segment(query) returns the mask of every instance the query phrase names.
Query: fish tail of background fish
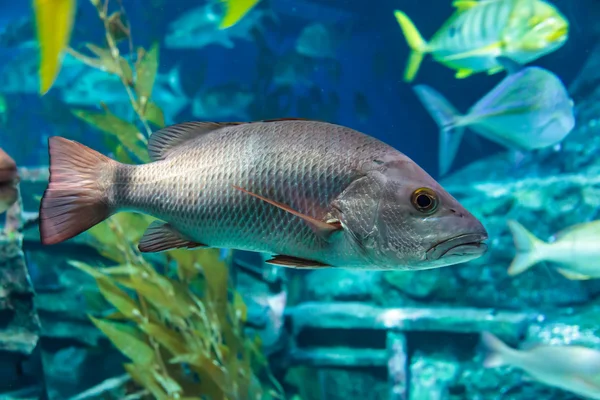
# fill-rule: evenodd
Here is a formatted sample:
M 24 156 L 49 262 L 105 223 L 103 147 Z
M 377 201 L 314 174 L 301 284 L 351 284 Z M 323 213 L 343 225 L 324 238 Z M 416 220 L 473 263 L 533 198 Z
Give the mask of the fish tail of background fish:
M 439 127 L 439 149 L 438 158 L 440 175 L 446 174 L 450 168 L 455 158 L 464 133 L 464 126 L 460 124 L 461 116 L 458 112 L 441 94 L 430 87 L 425 85 L 417 85 L 413 89 L 420 100 L 428 111 Z
M 508 363 L 506 357 L 508 355 L 515 351 L 509 347 L 498 338 L 494 335 L 488 332 L 482 332 L 481 339 L 483 344 L 487 352 L 486 356 L 483 362 L 484 367 L 489 368 L 493 368 L 498 367 L 504 365 Z
M 508 274 L 512 276 L 519 274 L 527 270 L 536 264 L 543 260 L 543 254 L 542 247 L 546 245 L 546 243 L 540 240 L 519 223 L 511 220 L 512 221 L 508 221 L 508 226 L 513 236 L 515 246 L 517 252 L 508 270 Z
M 410 82 L 414 80 L 424 56 L 429 52 L 428 43 L 423 38 L 412 21 L 409 18 L 406 14 L 401 11 L 394 11 L 394 15 L 401 28 L 406 39 L 407 43 L 411 50 L 408 62 L 405 71 L 404 78 L 405 82 Z
M 117 210 L 110 205 L 108 188 L 114 185 L 121 164 L 79 143 L 59 137 L 53 137 L 49 139 L 50 162 L 50 181 L 42 199 L 40 209 L 40 228 L 41 240 L 43 244 L 54 244 L 69 239 L 103 221 Z

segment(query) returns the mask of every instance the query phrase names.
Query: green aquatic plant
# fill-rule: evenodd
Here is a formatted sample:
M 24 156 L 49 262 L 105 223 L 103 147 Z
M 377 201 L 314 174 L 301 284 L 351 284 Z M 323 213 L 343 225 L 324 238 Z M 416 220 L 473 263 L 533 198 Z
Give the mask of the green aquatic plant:
M 85 47 L 91 55 L 84 54 L 72 48 L 68 48 L 67 52 L 83 63 L 106 73 L 118 76 L 128 97 L 133 110 L 136 116 L 136 121 L 128 121 L 119 117 L 110 111 L 106 105 L 101 102 L 102 111 L 93 111 L 85 109 L 78 109 L 72 110 L 74 115 L 104 133 L 107 138 L 106 142 L 118 161 L 127 163 L 132 161 L 132 155 L 136 161 L 148 162 L 148 156 L 146 151 L 147 139 L 152 132 L 151 124 L 160 128 L 165 126 L 164 114 L 161 108 L 151 100 L 151 96 L 159 66 L 159 47 L 156 42 L 147 50 L 139 46 L 134 53 L 129 23 L 125 17 L 125 12 L 122 6 L 120 10 L 109 13 L 108 1 L 91 0 L 105 29 L 105 47 L 86 42 Z M 130 50 L 128 56 L 123 56 L 119 48 L 118 42 L 128 38 Z
M 93 246 L 114 265 L 101 268 L 72 259 L 71 264 L 94 278 L 101 295 L 110 307 L 110 313 L 88 315 L 95 325 L 129 361 L 123 367 L 148 397 L 159 399 L 266 399 L 283 397 L 281 388 L 270 374 L 267 361 L 260 349 L 260 339 L 247 337 L 244 332 L 247 315 L 247 309 L 241 295 L 232 287 L 227 262 L 216 248 L 193 251 L 178 250 L 150 256 L 153 262 L 143 256 L 132 243 L 137 243 L 152 219 L 141 214 L 121 213 L 89 230 Z M 85 46 L 93 56 L 84 55 L 73 49 L 67 50 L 74 56 L 91 67 L 119 76 L 136 116 L 136 121 L 127 121 L 115 115 L 102 103 L 103 111 L 73 110 L 73 114 L 105 134 L 117 160 L 128 163 L 149 161 L 146 150 L 147 138 L 151 134 L 150 124 L 164 127 L 164 114 L 151 98 L 159 62 L 159 50 L 156 44 L 148 50 L 138 49 L 134 61 L 132 53 L 127 59 L 121 55 L 117 42 L 128 37 L 132 49 L 130 30 L 123 9 L 109 15 L 107 1 L 91 0 L 106 30 L 106 49 L 89 43 Z M 264 385 L 259 377 L 265 377 L 270 383 Z M 160 273 L 153 264 L 163 267 Z
M 266 359 L 260 351 L 260 341 L 245 336 L 244 327 L 247 316 L 247 309 L 241 295 L 231 287 L 227 264 L 216 248 L 193 251 L 178 250 L 165 253 L 165 271 L 159 274 L 131 243 L 132 235 L 129 228 L 136 228 L 143 218 L 133 214 L 124 214 L 116 216 L 94 229 L 93 236 L 98 238 L 98 249 L 106 257 L 120 264 L 100 269 L 78 261 L 70 261 L 73 266 L 91 275 L 95 280 L 101 294 L 115 311 L 102 317 L 90 316 L 91 320 L 130 361 L 124 367 L 133 379 L 156 399 L 200 399 L 202 395 L 214 399 L 253 399 L 282 398 L 280 386 L 272 379 L 268 389 L 260 382 L 259 375 L 271 377 Z

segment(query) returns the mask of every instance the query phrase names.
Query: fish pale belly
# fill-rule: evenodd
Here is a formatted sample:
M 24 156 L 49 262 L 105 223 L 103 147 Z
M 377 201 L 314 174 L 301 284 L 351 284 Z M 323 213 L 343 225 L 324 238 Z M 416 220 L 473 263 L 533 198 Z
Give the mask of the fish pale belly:
M 490 70 L 497 70 L 502 67 L 496 59 L 499 55 L 493 54 L 489 54 L 447 60 L 447 58 L 456 55 L 455 53 L 444 50 L 445 51 L 436 51 L 432 52 L 432 55 L 435 60 L 449 68 L 456 70 L 469 70 L 475 72 L 484 72 Z
M 253 196 L 235 189 L 236 186 L 274 201 L 284 204 L 301 213 L 325 221 L 332 210 L 331 203 L 353 181 L 364 174 L 358 169 L 363 157 L 372 159 L 396 150 L 370 137 L 348 129 L 335 126 L 334 132 L 328 135 L 313 128 L 291 126 L 290 131 L 264 128 L 260 135 L 229 128 L 203 138 L 194 145 L 190 144 L 168 159 L 132 168 L 124 203 L 128 208 L 144 212 L 167 222 L 183 235 L 195 242 L 212 247 L 229 248 L 290 256 L 317 261 L 334 266 L 361 266 L 368 264 L 363 255 L 346 240 L 334 241 L 343 245 L 334 245 L 316 234 L 304 220 Z M 360 154 L 351 154 L 358 149 Z

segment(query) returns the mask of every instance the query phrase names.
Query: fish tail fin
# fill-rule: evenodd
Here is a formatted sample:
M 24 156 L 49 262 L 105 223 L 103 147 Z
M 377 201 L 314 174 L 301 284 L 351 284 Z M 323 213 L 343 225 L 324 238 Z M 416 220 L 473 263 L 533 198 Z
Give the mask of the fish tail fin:
M 508 221 L 508 226 L 512 234 L 517 253 L 508 270 L 508 274 L 512 276 L 519 274 L 526 271 L 534 265 L 542 260 L 539 248 L 545 244 L 545 243 L 536 237 L 519 223 L 513 220 Z
M 464 126 L 460 124 L 461 116 L 455 108 L 439 93 L 430 87 L 425 85 L 417 85 L 413 89 L 418 97 L 430 114 L 440 128 L 440 143 L 438 156 L 440 175 L 445 175 L 451 167 L 456 155 L 464 133 Z
M 226 13 L 222 20 L 220 24 L 219 29 L 226 29 L 236 24 L 261 0 L 221 0 L 226 6 Z
M 100 180 L 111 179 L 111 170 L 116 171 L 119 164 L 105 156 L 77 142 L 54 136 L 49 139 L 50 167 L 50 173 L 49 184 L 41 200 L 40 213 L 40 228 L 41 242 L 46 245 L 60 243 L 83 232 L 106 219 L 115 211 L 110 204 L 107 191 L 101 184 Z
M 411 82 L 415 77 L 425 54 L 429 52 L 428 45 L 419 32 L 414 24 L 404 12 L 395 9 L 394 15 L 402 30 L 408 44 L 411 49 L 411 53 L 405 71 L 404 78 L 405 82 Z
M 481 335 L 482 342 L 486 349 L 487 353 L 485 358 L 483 362 L 484 367 L 488 368 L 492 368 L 501 366 L 506 364 L 507 362 L 505 358 L 505 355 L 510 352 L 510 348 L 498 338 L 494 335 L 488 332 L 483 332 Z

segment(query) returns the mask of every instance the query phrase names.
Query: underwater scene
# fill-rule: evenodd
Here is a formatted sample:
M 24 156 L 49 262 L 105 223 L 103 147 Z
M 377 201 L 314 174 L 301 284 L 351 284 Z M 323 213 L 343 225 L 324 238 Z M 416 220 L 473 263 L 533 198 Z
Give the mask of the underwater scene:
M 147 0 L 0 0 L 0 400 L 174 399 L 189 400 L 563 400 L 600 399 L 600 0 Z

